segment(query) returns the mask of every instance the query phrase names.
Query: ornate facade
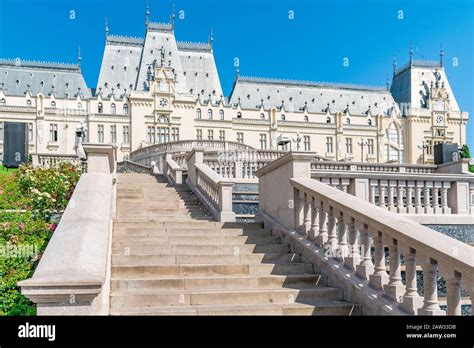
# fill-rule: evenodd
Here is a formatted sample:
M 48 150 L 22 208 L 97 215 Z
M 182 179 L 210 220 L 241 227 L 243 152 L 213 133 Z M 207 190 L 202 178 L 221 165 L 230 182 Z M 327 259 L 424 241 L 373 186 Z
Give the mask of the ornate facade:
M 88 127 L 88 142 L 117 144 L 120 159 L 127 157 L 131 151 L 150 144 L 191 139 L 208 139 L 238 141 L 259 149 L 289 149 L 315 152 L 332 160 L 375 162 L 429 163 L 433 161 L 433 146 L 440 142 L 465 143 L 468 114 L 460 110 L 445 73 L 441 52 L 439 62 L 413 60 L 411 51 L 409 63 L 397 70 L 395 63 L 391 86 L 380 87 L 272 79 L 239 76 L 238 68 L 231 93 L 226 98 L 223 94 L 214 58 L 212 34 L 206 43 L 181 42 L 175 40 L 173 15 L 169 23 L 150 22 L 147 9 L 145 34 L 142 38 L 110 35 L 107 23 L 104 54 L 96 88 L 88 88 L 82 75 L 80 52 L 77 64 L 68 64 L 13 60 L 0 60 L 0 121 L 28 122 L 29 153 L 75 154 L 75 128 L 82 120 Z M 285 145 L 278 145 L 282 137 L 291 140 Z M 0 131 L 0 154 L 2 151 L 2 127 Z

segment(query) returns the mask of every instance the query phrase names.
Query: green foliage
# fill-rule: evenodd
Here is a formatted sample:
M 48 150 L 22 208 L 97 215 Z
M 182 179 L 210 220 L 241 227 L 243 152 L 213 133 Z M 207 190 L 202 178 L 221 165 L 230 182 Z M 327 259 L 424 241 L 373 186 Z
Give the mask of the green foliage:
M 23 165 L 15 172 L 0 177 L 0 315 L 36 315 L 36 309 L 34 304 L 21 294 L 17 282 L 32 276 L 34 270 L 56 227 L 56 223 L 51 223 L 51 215 L 55 212 L 63 210 L 72 194 L 80 175 L 78 168 L 67 162 L 51 168 L 34 168 L 30 165 Z M 6 212 L 6 208 L 14 211 Z
M 460 158 L 464 159 L 465 158 L 471 158 L 470 152 L 469 148 L 467 144 L 464 144 L 461 148 L 459 152 Z

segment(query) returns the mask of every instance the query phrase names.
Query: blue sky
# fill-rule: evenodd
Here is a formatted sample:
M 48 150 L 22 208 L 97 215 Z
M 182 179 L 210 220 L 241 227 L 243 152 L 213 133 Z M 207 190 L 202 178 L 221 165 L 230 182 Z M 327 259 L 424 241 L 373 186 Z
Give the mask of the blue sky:
M 392 56 L 396 52 L 399 67 L 407 62 L 409 42 L 413 42 L 416 59 L 438 60 L 440 43 L 444 45 L 447 74 L 460 107 L 472 114 L 474 103 L 474 1 L 470 0 L 291 0 L 175 0 L 176 12 L 184 11 L 184 19 L 176 18 L 176 38 L 181 41 L 206 41 L 211 27 L 214 33 L 214 51 L 223 89 L 227 96 L 230 91 L 235 74 L 233 63 L 235 57 L 239 57 L 241 75 L 378 85 L 385 86 L 386 74 L 392 72 Z M 105 41 L 104 25 L 105 17 L 109 18 L 110 33 L 143 37 L 144 29 L 145 0 L 0 0 L 0 57 L 69 62 L 77 62 L 77 47 L 81 45 L 83 73 L 89 87 L 96 87 Z M 169 21 L 172 0 L 150 0 L 151 21 Z M 474 121 L 470 121 L 468 132 L 469 145 L 474 149 Z M 349 66 L 343 66 L 344 57 L 349 59 Z M 75 19 L 70 18 L 70 10 L 75 11 Z M 294 11 L 294 19 L 289 19 L 289 11 Z M 456 68 L 452 63 L 455 57 L 459 63 Z

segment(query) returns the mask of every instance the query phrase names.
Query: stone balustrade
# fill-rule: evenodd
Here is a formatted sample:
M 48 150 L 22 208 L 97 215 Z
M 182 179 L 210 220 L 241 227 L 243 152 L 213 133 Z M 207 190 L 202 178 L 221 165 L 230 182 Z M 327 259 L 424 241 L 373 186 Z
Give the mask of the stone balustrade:
M 177 184 L 182 184 L 183 182 L 183 170 L 173 159 L 173 155 L 171 154 L 166 154 L 166 176 L 172 183 Z
M 151 173 L 152 169 L 150 166 L 142 165 L 142 164 L 127 160 L 123 160 L 125 161 L 119 162 L 117 164 L 117 171 L 120 172 L 128 172 L 128 171 L 136 173 Z
M 362 304 L 367 314 L 403 314 L 438 315 L 446 314 L 440 307 L 437 286 L 437 276 L 443 276 L 447 283 L 447 315 L 461 315 L 461 290 L 469 291 L 471 306 L 474 299 L 474 251 L 473 247 L 423 226 L 409 219 L 348 193 L 349 185 L 345 178 L 339 181 L 340 189 L 311 178 L 310 155 L 300 153 L 289 153 L 256 173 L 259 178 L 260 208 L 258 218 L 275 233 L 283 235 L 295 250 L 311 261 L 328 276 L 329 283 L 342 287 L 347 299 Z M 419 289 L 417 283 L 417 265 L 422 267 L 423 289 Z M 406 279 L 402 281 L 402 268 Z M 388 269 L 386 263 L 388 257 Z
M 235 222 L 235 214 L 232 210 L 232 191 L 234 183 L 222 177 L 206 165 L 203 162 L 204 149 L 194 148 L 188 156 L 187 162 L 188 170 L 188 178 L 187 183 L 198 198 L 212 214 L 217 221 L 228 222 Z
M 31 154 L 32 162 L 33 166 L 38 166 L 47 168 L 53 166 L 62 162 L 70 162 L 80 166 L 81 162 L 79 158 L 75 155 L 59 154 L 44 154 L 35 153 Z

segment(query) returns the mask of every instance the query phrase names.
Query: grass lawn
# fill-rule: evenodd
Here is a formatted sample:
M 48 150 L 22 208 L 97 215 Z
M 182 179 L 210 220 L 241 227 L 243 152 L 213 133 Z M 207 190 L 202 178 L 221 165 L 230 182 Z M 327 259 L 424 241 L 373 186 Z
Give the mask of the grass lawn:
M 10 174 L 15 172 L 18 169 L 12 168 L 7 168 L 2 165 L 0 165 L 0 177 L 5 176 L 11 175 Z

